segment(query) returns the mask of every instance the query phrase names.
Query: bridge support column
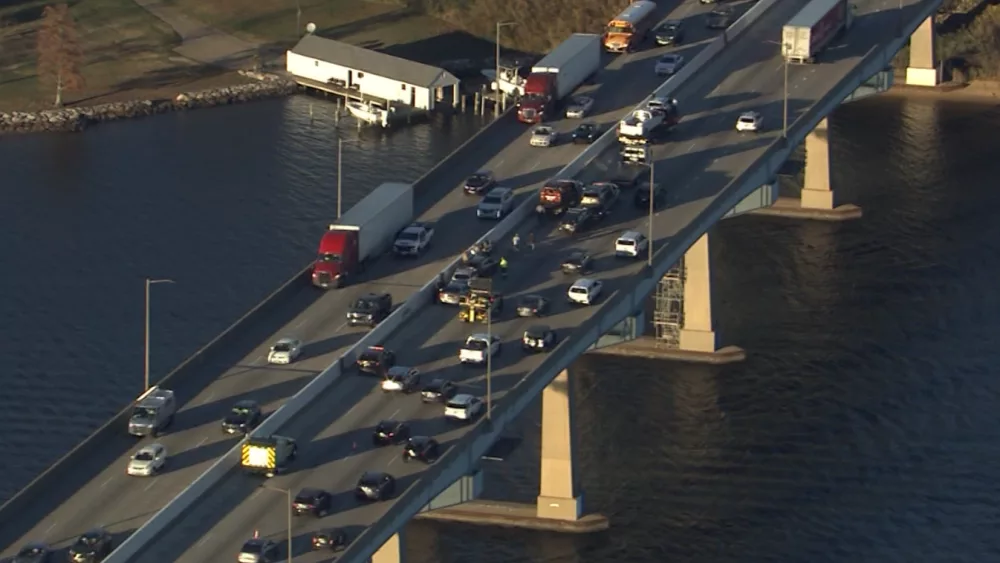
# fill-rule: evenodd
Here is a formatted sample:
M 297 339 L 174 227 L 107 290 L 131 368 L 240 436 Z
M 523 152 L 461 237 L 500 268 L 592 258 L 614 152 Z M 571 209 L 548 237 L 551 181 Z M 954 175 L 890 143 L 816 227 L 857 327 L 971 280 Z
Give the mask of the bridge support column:
M 709 249 L 709 235 L 707 231 L 689 248 L 684 257 L 683 318 L 683 324 L 679 334 L 679 347 L 681 351 L 712 354 L 717 351 L 717 340 L 713 321 L 711 287 L 711 269 Z
M 404 532 L 401 530 L 387 540 L 371 558 L 370 563 L 406 563 L 406 559 L 405 548 L 403 538 Z
M 583 496 L 578 486 L 574 456 L 575 450 L 573 426 L 573 379 L 566 368 L 543 390 L 542 397 L 541 450 L 540 479 L 540 493 L 537 499 L 536 513 L 538 518 L 571 521 L 579 521 L 583 514 Z
M 805 139 L 805 168 L 804 181 L 801 193 L 801 207 L 805 209 L 833 210 L 835 206 L 835 199 L 830 180 L 830 156 L 828 118 L 824 118 Z
M 941 83 L 941 68 L 937 59 L 936 46 L 936 36 L 933 16 L 926 19 L 912 34 L 910 40 L 909 65 L 906 71 L 906 78 L 905 83 L 909 85 L 934 87 Z

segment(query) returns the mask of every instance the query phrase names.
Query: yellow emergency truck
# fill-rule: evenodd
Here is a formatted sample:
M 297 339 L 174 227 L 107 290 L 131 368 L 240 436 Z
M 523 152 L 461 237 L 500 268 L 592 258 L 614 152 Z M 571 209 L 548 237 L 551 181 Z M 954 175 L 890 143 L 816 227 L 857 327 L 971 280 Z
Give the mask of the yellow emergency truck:
M 297 454 L 297 445 L 295 440 L 287 437 L 273 435 L 264 437 L 250 437 L 244 442 L 242 450 L 241 465 L 246 472 L 252 474 L 262 474 L 269 478 L 286 471 L 290 462 L 294 460 Z
M 462 297 L 459 304 L 459 313 L 458 317 L 461 322 L 475 322 L 484 323 L 488 322 L 487 311 L 492 308 L 491 314 L 493 319 L 497 318 L 502 310 L 503 304 L 503 296 L 492 291 L 490 279 L 475 278 L 469 281 L 467 294 Z

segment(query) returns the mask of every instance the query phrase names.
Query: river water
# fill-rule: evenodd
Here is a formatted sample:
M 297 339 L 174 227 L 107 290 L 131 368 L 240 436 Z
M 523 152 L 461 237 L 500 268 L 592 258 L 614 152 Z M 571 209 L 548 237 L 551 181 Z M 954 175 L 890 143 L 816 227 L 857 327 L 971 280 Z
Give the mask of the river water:
M 589 508 L 612 516 L 610 532 L 580 537 L 422 522 L 409 528 L 410 562 L 797 562 L 985 562 L 1000 558 L 1000 486 L 996 478 L 1000 452 L 995 336 L 1000 330 L 1000 231 L 995 132 L 1000 126 L 1000 109 L 889 97 L 844 106 L 831 121 L 834 179 L 843 199 L 862 205 L 865 219 L 838 225 L 746 216 L 728 221 L 713 232 L 714 294 L 721 341 L 748 349 L 748 361 L 730 366 L 701 366 L 607 357 L 584 357 L 577 366 L 582 478 Z M 33 444 L 40 457 L 55 457 L 134 394 L 142 364 L 142 277 L 174 277 L 176 285 L 155 287 L 154 371 L 162 373 L 309 259 L 316 233 L 333 209 L 332 122 L 309 126 L 309 99 L 299 98 L 99 127 L 85 135 L 0 139 L 0 158 L 5 168 L 0 288 L 6 332 L 0 350 L 4 363 L 0 443 L 7 448 Z M 360 135 L 361 150 L 345 149 L 347 200 L 355 201 L 381 180 L 413 179 L 475 127 L 466 121 L 450 123 L 450 136 L 430 126 L 386 136 Z M 538 490 L 538 415 L 534 408 L 518 424 L 524 443 L 509 461 L 487 468 L 486 497 L 531 501 Z M 4 460 L 7 494 L 41 465 Z

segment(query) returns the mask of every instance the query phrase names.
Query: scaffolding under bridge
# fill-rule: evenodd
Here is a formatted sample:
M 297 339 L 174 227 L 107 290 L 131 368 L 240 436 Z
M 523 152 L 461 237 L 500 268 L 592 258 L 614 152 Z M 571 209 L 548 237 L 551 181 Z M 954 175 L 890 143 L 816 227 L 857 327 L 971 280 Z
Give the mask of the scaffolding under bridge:
M 685 275 L 684 261 L 682 257 L 659 281 L 655 292 L 654 303 L 653 321 L 656 343 L 672 348 L 678 348 L 680 341 L 680 332 L 683 325 L 683 306 Z

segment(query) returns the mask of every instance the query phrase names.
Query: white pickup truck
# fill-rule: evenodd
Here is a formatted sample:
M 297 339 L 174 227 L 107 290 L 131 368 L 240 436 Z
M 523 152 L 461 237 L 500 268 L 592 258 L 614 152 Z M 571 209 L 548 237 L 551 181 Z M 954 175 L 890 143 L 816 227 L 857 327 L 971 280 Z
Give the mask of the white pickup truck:
M 501 346 L 500 339 L 496 336 L 492 336 L 485 334 L 474 334 L 468 337 L 459 354 L 459 359 L 462 364 L 484 364 L 487 360 L 488 356 L 493 356 L 499 353 Z

